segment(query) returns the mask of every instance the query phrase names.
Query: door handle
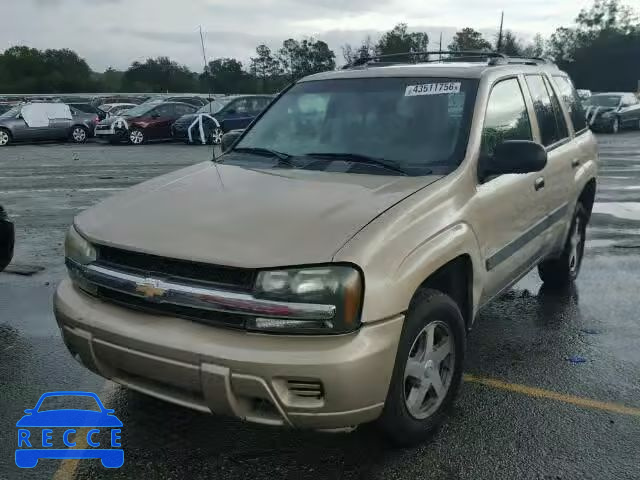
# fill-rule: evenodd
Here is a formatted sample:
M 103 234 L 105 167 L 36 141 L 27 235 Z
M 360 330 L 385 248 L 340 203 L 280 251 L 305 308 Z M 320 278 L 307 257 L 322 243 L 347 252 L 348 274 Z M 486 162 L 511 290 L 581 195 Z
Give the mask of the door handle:
M 544 177 L 540 177 L 536 179 L 534 185 L 536 191 L 538 191 L 544 188 L 545 186 L 545 181 Z
M 574 158 L 573 160 L 572 158 L 571 164 L 573 168 L 576 168 L 580 166 L 581 162 L 579 158 Z

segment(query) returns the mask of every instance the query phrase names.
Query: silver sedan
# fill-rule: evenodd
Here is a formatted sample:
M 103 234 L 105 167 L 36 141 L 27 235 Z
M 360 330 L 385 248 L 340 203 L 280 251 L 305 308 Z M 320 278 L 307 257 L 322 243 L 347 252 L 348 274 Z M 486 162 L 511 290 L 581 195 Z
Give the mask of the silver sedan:
M 16 142 L 52 140 L 69 140 L 75 143 L 84 143 L 93 133 L 99 118 L 94 114 L 84 113 L 70 106 L 72 118 L 50 119 L 48 126 L 29 127 L 21 114 L 24 104 L 13 108 L 0 116 L 0 147 Z

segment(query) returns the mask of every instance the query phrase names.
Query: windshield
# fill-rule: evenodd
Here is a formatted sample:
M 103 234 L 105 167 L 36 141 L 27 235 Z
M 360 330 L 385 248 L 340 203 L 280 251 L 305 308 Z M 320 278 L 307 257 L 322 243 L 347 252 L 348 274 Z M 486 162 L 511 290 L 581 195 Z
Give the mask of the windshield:
M 618 107 L 622 98 L 618 95 L 597 95 L 591 97 L 584 102 L 588 106 L 614 107 Z
M 16 106 L 11 108 L 11 109 L 0 115 L 0 118 L 10 118 L 14 117 L 20 112 L 21 108 L 20 106 Z
M 348 160 L 347 155 L 373 158 L 390 162 L 410 175 L 422 175 L 434 170 L 452 171 L 461 161 L 465 152 L 477 84 L 477 80 L 442 78 L 362 78 L 304 82 L 296 85 L 283 96 L 270 108 L 237 145 L 236 149 L 265 149 L 295 156 L 314 154 L 339 154 L 343 162 Z M 360 164 L 357 172 L 364 173 Z
M 201 113 L 208 114 L 212 113 L 215 114 L 219 112 L 223 108 L 233 99 L 231 98 L 225 98 L 223 99 L 217 99 L 204 106 L 199 109 L 197 113 Z
M 134 117 L 141 116 L 147 113 L 157 106 L 159 104 L 163 102 L 155 102 L 145 103 L 127 110 L 122 114 L 124 115 Z

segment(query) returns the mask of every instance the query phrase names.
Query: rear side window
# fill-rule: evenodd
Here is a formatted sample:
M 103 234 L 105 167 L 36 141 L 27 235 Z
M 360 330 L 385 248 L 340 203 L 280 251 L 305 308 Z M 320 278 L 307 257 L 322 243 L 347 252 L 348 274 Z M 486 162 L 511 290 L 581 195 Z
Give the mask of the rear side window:
M 543 145 L 548 146 L 553 144 L 564 138 L 561 134 L 554 110 L 551 97 L 542 76 L 538 75 L 527 75 L 525 79 L 533 100 L 534 108 L 540 131 L 541 139 Z
M 521 88 L 517 79 L 513 78 L 498 83 L 493 87 L 488 101 L 482 137 L 482 144 L 481 151 L 483 156 L 492 156 L 497 145 L 507 140 L 533 140 L 532 135 L 530 121 Z
M 586 117 L 582 102 L 570 79 L 564 76 L 554 76 L 553 79 L 556 86 L 569 112 L 576 133 L 578 133 L 586 130 L 587 126 L 586 121 Z
M 567 123 L 559 100 L 557 96 L 548 79 L 544 77 L 544 82 L 548 92 L 549 92 L 551 99 L 559 134 L 561 139 L 569 137 L 569 133 Z

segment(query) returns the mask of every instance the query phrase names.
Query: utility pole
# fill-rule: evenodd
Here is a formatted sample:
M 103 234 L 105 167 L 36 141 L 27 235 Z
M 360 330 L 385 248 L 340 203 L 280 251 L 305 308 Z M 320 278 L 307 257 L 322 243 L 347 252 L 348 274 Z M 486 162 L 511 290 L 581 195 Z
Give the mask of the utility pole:
M 501 52 L 503 39 L 503 28 L 504 14 L 504 10 L 501 15 L 501 19 L 500 26 L 497 43 L 497 52 Z
M 441 31 L 440 35 L 439 46 L 439 59 L 441 62 L 442 58 L 442 41 L 443 35 Z

